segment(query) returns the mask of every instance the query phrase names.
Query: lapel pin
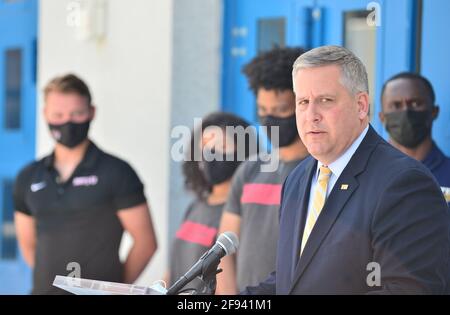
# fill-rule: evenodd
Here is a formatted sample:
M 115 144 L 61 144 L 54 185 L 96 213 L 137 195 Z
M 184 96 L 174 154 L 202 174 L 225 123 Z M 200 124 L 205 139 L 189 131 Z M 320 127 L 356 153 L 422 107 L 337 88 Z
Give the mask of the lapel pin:
M 341 190 L 347 190 L 349 186 L 348 184 L 342 184 L 341 186 Z

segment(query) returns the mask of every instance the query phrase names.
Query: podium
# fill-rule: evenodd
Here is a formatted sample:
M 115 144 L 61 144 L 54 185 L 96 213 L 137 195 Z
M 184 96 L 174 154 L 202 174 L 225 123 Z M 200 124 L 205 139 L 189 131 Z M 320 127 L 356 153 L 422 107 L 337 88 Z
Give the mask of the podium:
M 103 281 L 78 278 L 62 276 L 56 276 L 52 285 L 76 295 L 166 295 L 167 290 L 159 284 L 155 284 L 150 287 L 128 284 Z

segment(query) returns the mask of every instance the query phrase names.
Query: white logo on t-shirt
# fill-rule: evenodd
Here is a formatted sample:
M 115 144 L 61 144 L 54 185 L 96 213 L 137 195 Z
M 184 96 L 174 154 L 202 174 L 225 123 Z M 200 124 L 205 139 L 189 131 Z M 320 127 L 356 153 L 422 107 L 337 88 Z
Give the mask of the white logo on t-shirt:
M 81 186 L 95 186 L 98 182 L 98 177 L 95 175 L 90 175 L 92 176 L 76 177 L 74 178 L 72 182 L 72 183 L 74 187 Z
M 31 184 L 30 188 L 32 192 L 37 192 L 37 191 L 41 190 L 46 187 L 46 184 L 44 180 L 43 182 L 35 183 Z

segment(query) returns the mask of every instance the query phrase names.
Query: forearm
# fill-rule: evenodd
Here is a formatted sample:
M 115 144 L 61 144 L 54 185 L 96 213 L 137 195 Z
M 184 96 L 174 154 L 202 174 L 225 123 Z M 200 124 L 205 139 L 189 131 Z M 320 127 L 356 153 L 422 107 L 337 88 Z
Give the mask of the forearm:
M 24 259 L 26 263 L 30 268 L 34 268 L 35 260 L 35 247 L 29 247 L 27 248 L 21 248 L 21 251 Z
M 18 244 L 23 257 L 26 263 L 33 269 L 35 264 L 36 240 L 36 231 L 34 218 L 30 216 L 17 211 L 15 213 L 15 227 Z
M 164 275 L 162 280 L 165 282 L 167 289 L 170 285 L 170 280 L 171 282 L 170 276 L 170 272 L 171 271 L 167 270 Z
M 124 279 L 125 283 L 134 283 L 140 275 L 142 273 L 153 256 L 153 255 L 156 250 L 156 246 L 149 246 L 148 243 L 142 243 L 136 242 L 131 249 L 124 265 Z
M 216 295 L 234 295 L 238 293 L 237 286 L 236 259 L 236 255 L 232 255 L 223 257 L 219 266 L 223 271 L 217 275 L 217 284 Z M 218 235 L 219 234 L 229 231 L 234 232 L 239 238 L 240 232 L 240 215 L 228 211 L 224 211 L 221 221 Z
M 235 255 L 227 256 L 223 257 L 219 266 L 223 271 L 217 275 L 217 284 L 216 295 L 237 295 L 236 267 L 235 269 Z

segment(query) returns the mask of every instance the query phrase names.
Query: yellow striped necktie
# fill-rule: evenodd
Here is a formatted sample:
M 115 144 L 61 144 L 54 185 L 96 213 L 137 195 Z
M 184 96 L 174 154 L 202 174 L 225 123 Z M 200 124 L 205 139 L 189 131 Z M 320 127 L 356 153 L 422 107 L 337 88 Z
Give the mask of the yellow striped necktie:
M 318 182 L 315 188 L 312 205 L 307 217 L 302 239 L 300 255 L 301 255 L 308 239 L 319 216 L 325 203 L 328 184 L 332 173 L 330 169 L 324 165 L 320 167 Z

